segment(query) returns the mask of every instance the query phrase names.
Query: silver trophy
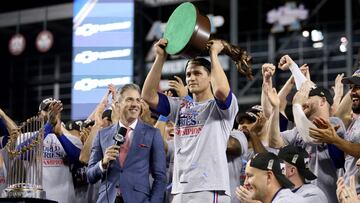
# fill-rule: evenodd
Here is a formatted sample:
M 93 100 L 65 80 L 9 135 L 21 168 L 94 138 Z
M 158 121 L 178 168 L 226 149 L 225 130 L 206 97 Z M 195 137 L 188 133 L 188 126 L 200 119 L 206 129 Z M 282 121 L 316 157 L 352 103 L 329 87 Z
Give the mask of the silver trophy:
M 43 150 L 44 124 L 44 119 L 37 116 L 28 119 L 22 123 L 19 129 L 12 132 L 9 138 L 9 140 L 5 148 L 8 155 L 8 160 L 4 159 L 7 171 L 7 187 L 3 192 L 2 197 L 11 198 L 37 198 L 44 199 L 46 198 L 46 194 L 42 186 Z

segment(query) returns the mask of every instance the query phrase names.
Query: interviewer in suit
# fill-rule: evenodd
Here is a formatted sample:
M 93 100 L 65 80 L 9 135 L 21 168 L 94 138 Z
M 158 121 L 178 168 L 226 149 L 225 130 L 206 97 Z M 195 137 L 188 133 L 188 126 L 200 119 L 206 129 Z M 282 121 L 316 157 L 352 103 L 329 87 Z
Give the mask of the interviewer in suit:
M 93 143 L 87 172 L 87 176 L 90 183 L 94 184 L 101 179 L 101 185 L 99 191 L 99 196 L 97 202 L 103 203 L 106 202 L 112 203 L 116 202 L 135 203 L 159 203 L 163 202 L 164 193 L 166 188 L 166 161 L 164 147 L 162 139 L 159 130 L 148 125 L 138 119 L 141 112 L 141 107 L 140 88 L 134 84 L 127 84 L 117 92 L 115 108 L 120 113 L 120 120 L 112 125 L 99 131 Z M 116 146 L 113 138 L 120 127 L 125 127 L 129 130 L 125 138 L 131 142 L 127 145 L 126 141 L 121 147 Z M 151 189 L 149 181 L 149 172 L 154 179 Z M 123 151 L 125 146 L 129 146 L 127 154 Z

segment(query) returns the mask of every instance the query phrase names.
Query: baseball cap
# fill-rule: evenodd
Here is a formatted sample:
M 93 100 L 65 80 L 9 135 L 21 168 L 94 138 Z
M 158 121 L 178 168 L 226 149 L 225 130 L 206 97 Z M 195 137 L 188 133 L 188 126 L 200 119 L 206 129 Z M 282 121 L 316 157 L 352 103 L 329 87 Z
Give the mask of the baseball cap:
M 344 77 L 341 82 L 344 84 L 351 84 L 360 85 L 360 66 L 359 69 L 355 71 L 351 77 Z
M 107 120 L 111 121 L 111 117 L 112 111 L 111 109 L 109 109 L 105 110 L 102 114 L 102 118 L 103 120 L 106 116 L 107 118 Z
M 272 171 L 277 180 L 282 187 L 289 188 L 293 188 L 294 184 L 289 180 L 286 177 L 282 172 L 286 165 L 282 165 L 281 161 L 278 157 L 278 156 L 273 153 L 269 152 L 264 152 L 266 153 L 259 153 L 257 154 L 251 159 L 250 166 L 261 170 Z
M 311 96 L 316 96 L 325 97 L 327 102 L 331 105 L 333 104 L 333 98 L 329 90 L 323 87 L 315 87 L 315 88 L 310 90 L 309 94 L 309 98 Z
M 253 106 L 244 113 L 243 112 L 238 114 L 236 117 L 236 122 L 239 123 L 243 120 L 245 119 L 251 122 L 252 123 L 256 121 L 259 112 L 263 112 L 263 109 L 261 105 L 256 105 L 254 106 Z
M 43 100 L 42 101 L 39 106 L 39 112 L 43 110 L 46 111 L 48 111 L 48 109 L 51 103 L 52 103 L 57 101 L 59 101 L 53 98 L 49 97 L 50 98 L 47 98 Z
M 308 180 L 313 180 L 317 178 L 317 176 L 312 173 L 309 169 L 309 154 L 303 148 L 295 146 L 290 145 L 284 146 L 286 147 L 281 148 L 278 154 L 278 157 L 283 160 L 295 166 L 298 170 L 301 176 Z

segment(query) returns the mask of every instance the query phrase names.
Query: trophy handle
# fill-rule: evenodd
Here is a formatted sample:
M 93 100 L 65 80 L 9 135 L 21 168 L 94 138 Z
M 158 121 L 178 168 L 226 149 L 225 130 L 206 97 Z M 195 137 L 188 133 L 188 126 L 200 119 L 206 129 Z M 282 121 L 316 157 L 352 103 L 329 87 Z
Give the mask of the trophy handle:
M 252 69 L 252 58 L 246 50 L 238 46 L 230 44 L 230 43 L 224 40 L 220 40 L 222 43 L 224 47 L 221 53 L 228 55 L 235 63 L 236 67 L 238 71 L 241 75 L 246 76 L 247 79 L 252 80 L 253 80 Z M 203 48 L 202 54 L 206 54 L 206 52 L 208 52 L 210 47 L 206 46 L 204 50 Z M 213 40 L 217 40 L 215 39 L 210 39 Z
M 253 80 L 252 69 L 252 58 L 245 49 L 235 45 L 233 45 L 224 40 L 220 40 L 223 44 L 224 48 L 221 52 L 227 55 L 235 62 L 237 70 L 238 70 L 240 74 L 246 76 L 248 80 Z

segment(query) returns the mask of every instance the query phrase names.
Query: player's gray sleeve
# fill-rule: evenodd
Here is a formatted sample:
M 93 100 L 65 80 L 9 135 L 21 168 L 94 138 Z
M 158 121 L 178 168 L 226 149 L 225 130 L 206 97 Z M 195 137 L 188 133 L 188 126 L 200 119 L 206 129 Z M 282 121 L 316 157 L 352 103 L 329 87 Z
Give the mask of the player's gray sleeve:
M 170 112 L 168 116 L 167 116 L 170 121 L 175 122 L 176 122 L 175 119 L 176 121 L 178 111 L 180 106 L 181 101 L 182 103 L 182 98 L 174 97 L 167 97 L 170 105 Z M 184 97 L 183 99 L 185 99 Z
M 336 126 L 340 126 L 339 127 L 336 132 L 337 132 L 338 136 L 342 137 L 343 139 L 346 131 L 346 128 L 343 122 L 340 118 L 336 117 L 330 117 L 329 119 L 332 125 Z
M 296 127 L 294 128 L 286 131 L 280 132 L 280 135 L 284 141 L 285 145 L 294 144 L 296 142 L 297 138 L 297 131 Z
M 227 120 L 231 120 L 233 121 L 238 111 L 238 105 L 236 96 L 232 93 L 231 103 L 229 107 L 230 108 L 225 109 L 221 109 L 217 104 L 216 107 L 218 110 L 222 118 Z

